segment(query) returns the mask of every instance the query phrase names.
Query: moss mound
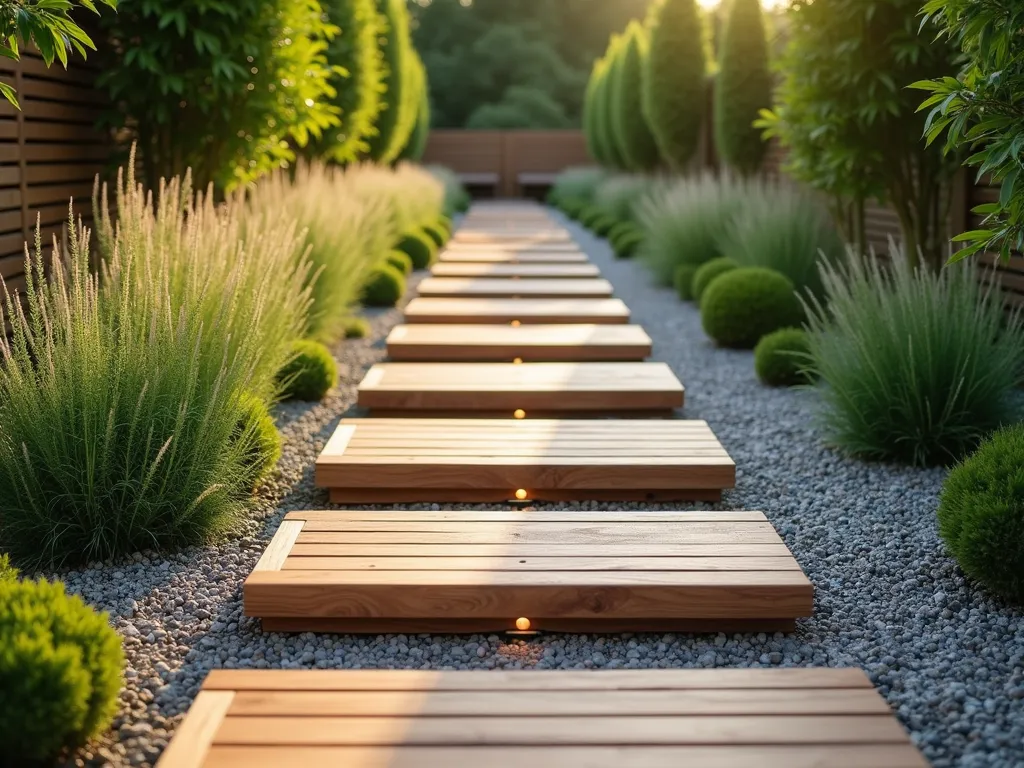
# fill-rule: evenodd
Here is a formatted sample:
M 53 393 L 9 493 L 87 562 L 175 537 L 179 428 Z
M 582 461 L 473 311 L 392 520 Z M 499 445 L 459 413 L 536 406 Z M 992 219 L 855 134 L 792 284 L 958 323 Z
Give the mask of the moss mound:
M 803 310 L 791 281 L 783 275 L 773 270 L 757 267 L 734 269 L 718 276 L 705 290 L 701 303 L 701 314 L 704 330 L 718 345 L 725 347 L 751 349 L 766 335 L 781 328 L 800 325 L 804 319 Z
M 293 345 L 293 356 L 289 363 L 279 372 L 278 377 L 283 387 L 282 396 L 288 399 L 308 401 L 320 401 L 337 382 L 337 365 L 329 349 L 318 342 L 307 340 L 300 340 Z

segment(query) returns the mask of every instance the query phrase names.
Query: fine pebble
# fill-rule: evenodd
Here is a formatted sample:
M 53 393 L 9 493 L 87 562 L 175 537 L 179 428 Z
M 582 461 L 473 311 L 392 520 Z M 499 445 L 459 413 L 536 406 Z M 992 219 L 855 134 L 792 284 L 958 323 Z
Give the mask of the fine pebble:
M 737 488 L 716 508 L 765 511 L 816 587 L 815 615 L 791 635 L 550 635 L 515 641 L 499 635 L 458 637 L 419 635 L 359 636 L 266 634 L 242 613 L 241 586 L 287 511 L 329 507 L 324 493 L 313 486 L 313 462 L 342 415 L 354 415 L 355 387 L 368 366 L 384 358 L 383 337 L 401 317 L 399 309 L 370 314 L 372 336 L 338 345 L 341 383 L 322 404 L 283 403 L 276 414 L 286 444 L 278 474 L 260 494 L 256 509 L 239 537 L 219 545 L 167 555 L 143 552 L 121 561 L 55 574 L 91 603 L 108 612 L 125 641 L 127 683 L 113 730 L 68 764 L 152 766 L 166 746 L 211 668 L 619 669 L 624 668 L 859 666 L 865 669 L 934 766 L 1024 766 L 1024 617 L 966 581 L 936 535 L 935 510 L 944 472 L 848 460 L 824 446 L 814 425 L 815 395 L 811 391 L 769 389 L 756 383 L 751 353 L 715 349 L 702 332 L 698 312 L 665 289 L 653 287 L 641 264 L 613 261 L 606 243 L 570 224 L 579 240 L 656 343 L 654 359 L 669 363 L 687 386 L 686 417 L 706 419 L 737 463 Z M 547 509 L 658 509 L 657 504 L 542 504 Z

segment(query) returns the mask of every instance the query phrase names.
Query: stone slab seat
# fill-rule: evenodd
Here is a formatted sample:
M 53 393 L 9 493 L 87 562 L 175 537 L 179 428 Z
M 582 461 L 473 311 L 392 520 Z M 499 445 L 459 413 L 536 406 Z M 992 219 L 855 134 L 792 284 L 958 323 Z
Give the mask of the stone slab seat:
M 517 620 L 526 617 L 532 630 L 581 632 L 664 631 L 791 631 L 797 619 L 811 615 L 814 589 L 770 523 L 761 512 L 686 511 L 643 513 L 635 511 L 610 512 L 468 511 L 451 512 L 326 510 L 290 513 L 244 586 L 245 615 L 262 619 L 265 631 L 412 632 L 491 632 L 517 629 Z
M 342 420 L 316 461 L 316 485 L 328 489 L 332 503 L 501 502 L 520 497 L 531 500 L 688 501 L 719 501 L 723 490 L 735 487 L 736 466 L 704 420 L 582 419 L 372 418 Z
M 212 670 L 158 766 L 162 768 L 681 768 L 925 768 L 927 764 L 862 670 L 809 668 L 567 671 L 296 670 Z

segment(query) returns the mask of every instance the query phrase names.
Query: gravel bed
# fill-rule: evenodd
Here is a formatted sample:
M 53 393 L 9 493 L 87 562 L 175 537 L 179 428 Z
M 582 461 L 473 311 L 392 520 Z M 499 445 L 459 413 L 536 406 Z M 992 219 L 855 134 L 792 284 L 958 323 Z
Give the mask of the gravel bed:
M 815 615 L 791 635 L 550 635 L 526 641 L 501 637 L 284 635 L 262 633 L 257 622 L 242 617 L 241 585 L 287 510 L 328 507 L 325 494 L 313 488 L 313 461 L 342 414 L 351 415 L 356 386 L 366 367 L 384 357 L 382 337 L 401 316 L 397 310 L 372 314 L 372 337 L 338 345 L 343 377 L 337 390 L 321 404 L 284 404 L 276 413 L 286 443 L 280 469 L 240 539 L 165 557 L 142 552 L 127 561 L 58 574 L 88 601 L 108 611 L 125 639 L 128 668 L 122 709 L 111 734 L 76 757 L 76 764 L 152 766 L 210 670 L 219 667 L 280 668 L 645 668 L 737 666 L 860 666 L 866 669 L 934 766 L 1024 766 L 1024 618 L 967 584 L 937 538 L 934 510 L 944 472 L 850 461 L 823 447 L 813 425 L 814 396 L 812 392 L 768 389 L 755 382 L 751 353 L 715 350 L 701 331 L 698 313 L 667 290 L 652 287 L 641 266 L 613 260 L 606 245 L 572 225 L 575 234 L 655 341 L 655 359 L 669 362 L 687 385 L 687 417 L 707 419 L 738 464 L 738 487 L 719 508 L 764 510 L 817 588 Z M 573 504 L 542 505 L 547 509 L 660 508 L 655 504 Z

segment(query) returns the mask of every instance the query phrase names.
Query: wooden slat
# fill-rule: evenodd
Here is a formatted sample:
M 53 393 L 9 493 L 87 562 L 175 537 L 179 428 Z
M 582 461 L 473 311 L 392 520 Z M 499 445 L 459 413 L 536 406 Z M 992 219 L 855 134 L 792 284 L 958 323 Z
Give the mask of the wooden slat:
M 600 270 L 592 264 L 502 264 L 438 262 L 431 269 L 431 274 L 435 277 L 460 278 L 508 278 L 531 279 L 580 279 L 600 277 Z
M 372 670 L 332 671 L 213 671 L 205 682 L 201 696 L 214 693 L 232 697 L 230 708 L 214 734 L 210 749 L 189 762 L 161 763 L 161 768 L 196 768 L 214 766 L 343 766 L 347 768 L 510 768 L 521 766 L 556 768 L 670 768 L 691 765 L 707 768 L 922 768 L 927 765 L 862 671 L 853 669 L 698 669 L 579 672 L 451 672 Z M 194 734 L 190 719 L 208 719 L 198 700 L 174 742 Z
M 514 326 L 493 324 L 469 325 L 450 324 L 444 325 L 413 324 L 394 327 L 387 338 L 388 356 L 394 361 L 527 361 L 640 361 L 652 353 L 652 340 L 640 326 L 580 324 Z
M 505 412 L 510 418 L 518 410 L 551 413 L 669 411 L 683 406 L 683 385 L 665 363 L 628 362 L 624 363 L 587 362 L 579 363 L 460 363 L 450 364 L 400 362 L 374 364 L 358 387 L 359 406 L 390 411 Z
M 323 570 L 338 571 L 361 570 L 392 570 L 396 571 L 423 570 L 425 566 L 432 570 L 469 571 L 637 571 L 755 571 L 798 570 L 795 561 L 789 557 L 765 558 L 730 557 L 644 557 L 640 556 L 542 557 L 527 558 L 518 556 L 492 557 L 475 557 L 435 556 L 425 563 L 423 557 L 399 557 L 385 558 L 362 556 L 309 556 L 296 554 L 293 549 L 293 555 L 280 566 L 284 570 Z M 303 552 L 312 547 L 327 548 L 332 545 L 304 545 Z M 443 546 L 432 549 L 444 550 Z
M 503 278 L 454 278 L 430 277 L 421 281 L 416 289 L 421 297 L 478 298 L 608 298 L 614 293 L 611 283 L 606 280 L 597 278 L 571 279 L 525 279 Z
M 483 241 L 468 243 L 464 242 L 450 241 L 446 246 L 446 252 L 463 253 L 481 253 L 489 251 L 500 253 L 516 253 L 520 254 L 541 253 L 545 254 L 558 253 L 577 254 L 581 252 L 577 244 L 570 242 L 516 242 L 507 240 L 505 241 Z
M 222 727 L 224 719 L 236 694 L 231 691 L 204 690 L 200 692 L 192 706 L 185 721 L 179 728 L 173 741 L 164 752 L 159 762 L 160 768 L 191 768 L 204 765 L 207 754 L 218 730 Z
M 406 306 L 405 315 L 407 323 L 449 323 L 550 324 L 554 323 L 623 324 L 629 321 L 630 311 L 620 299 L 488 299 L 416 297 Z
M 568 265 L 589 263 L 587 256 L 583 252 L 566 250 L 560 251 L 524 251 L 485 249 L 446 249 L 439 255 L 439 263 L 444 264 L 563 264 Z

